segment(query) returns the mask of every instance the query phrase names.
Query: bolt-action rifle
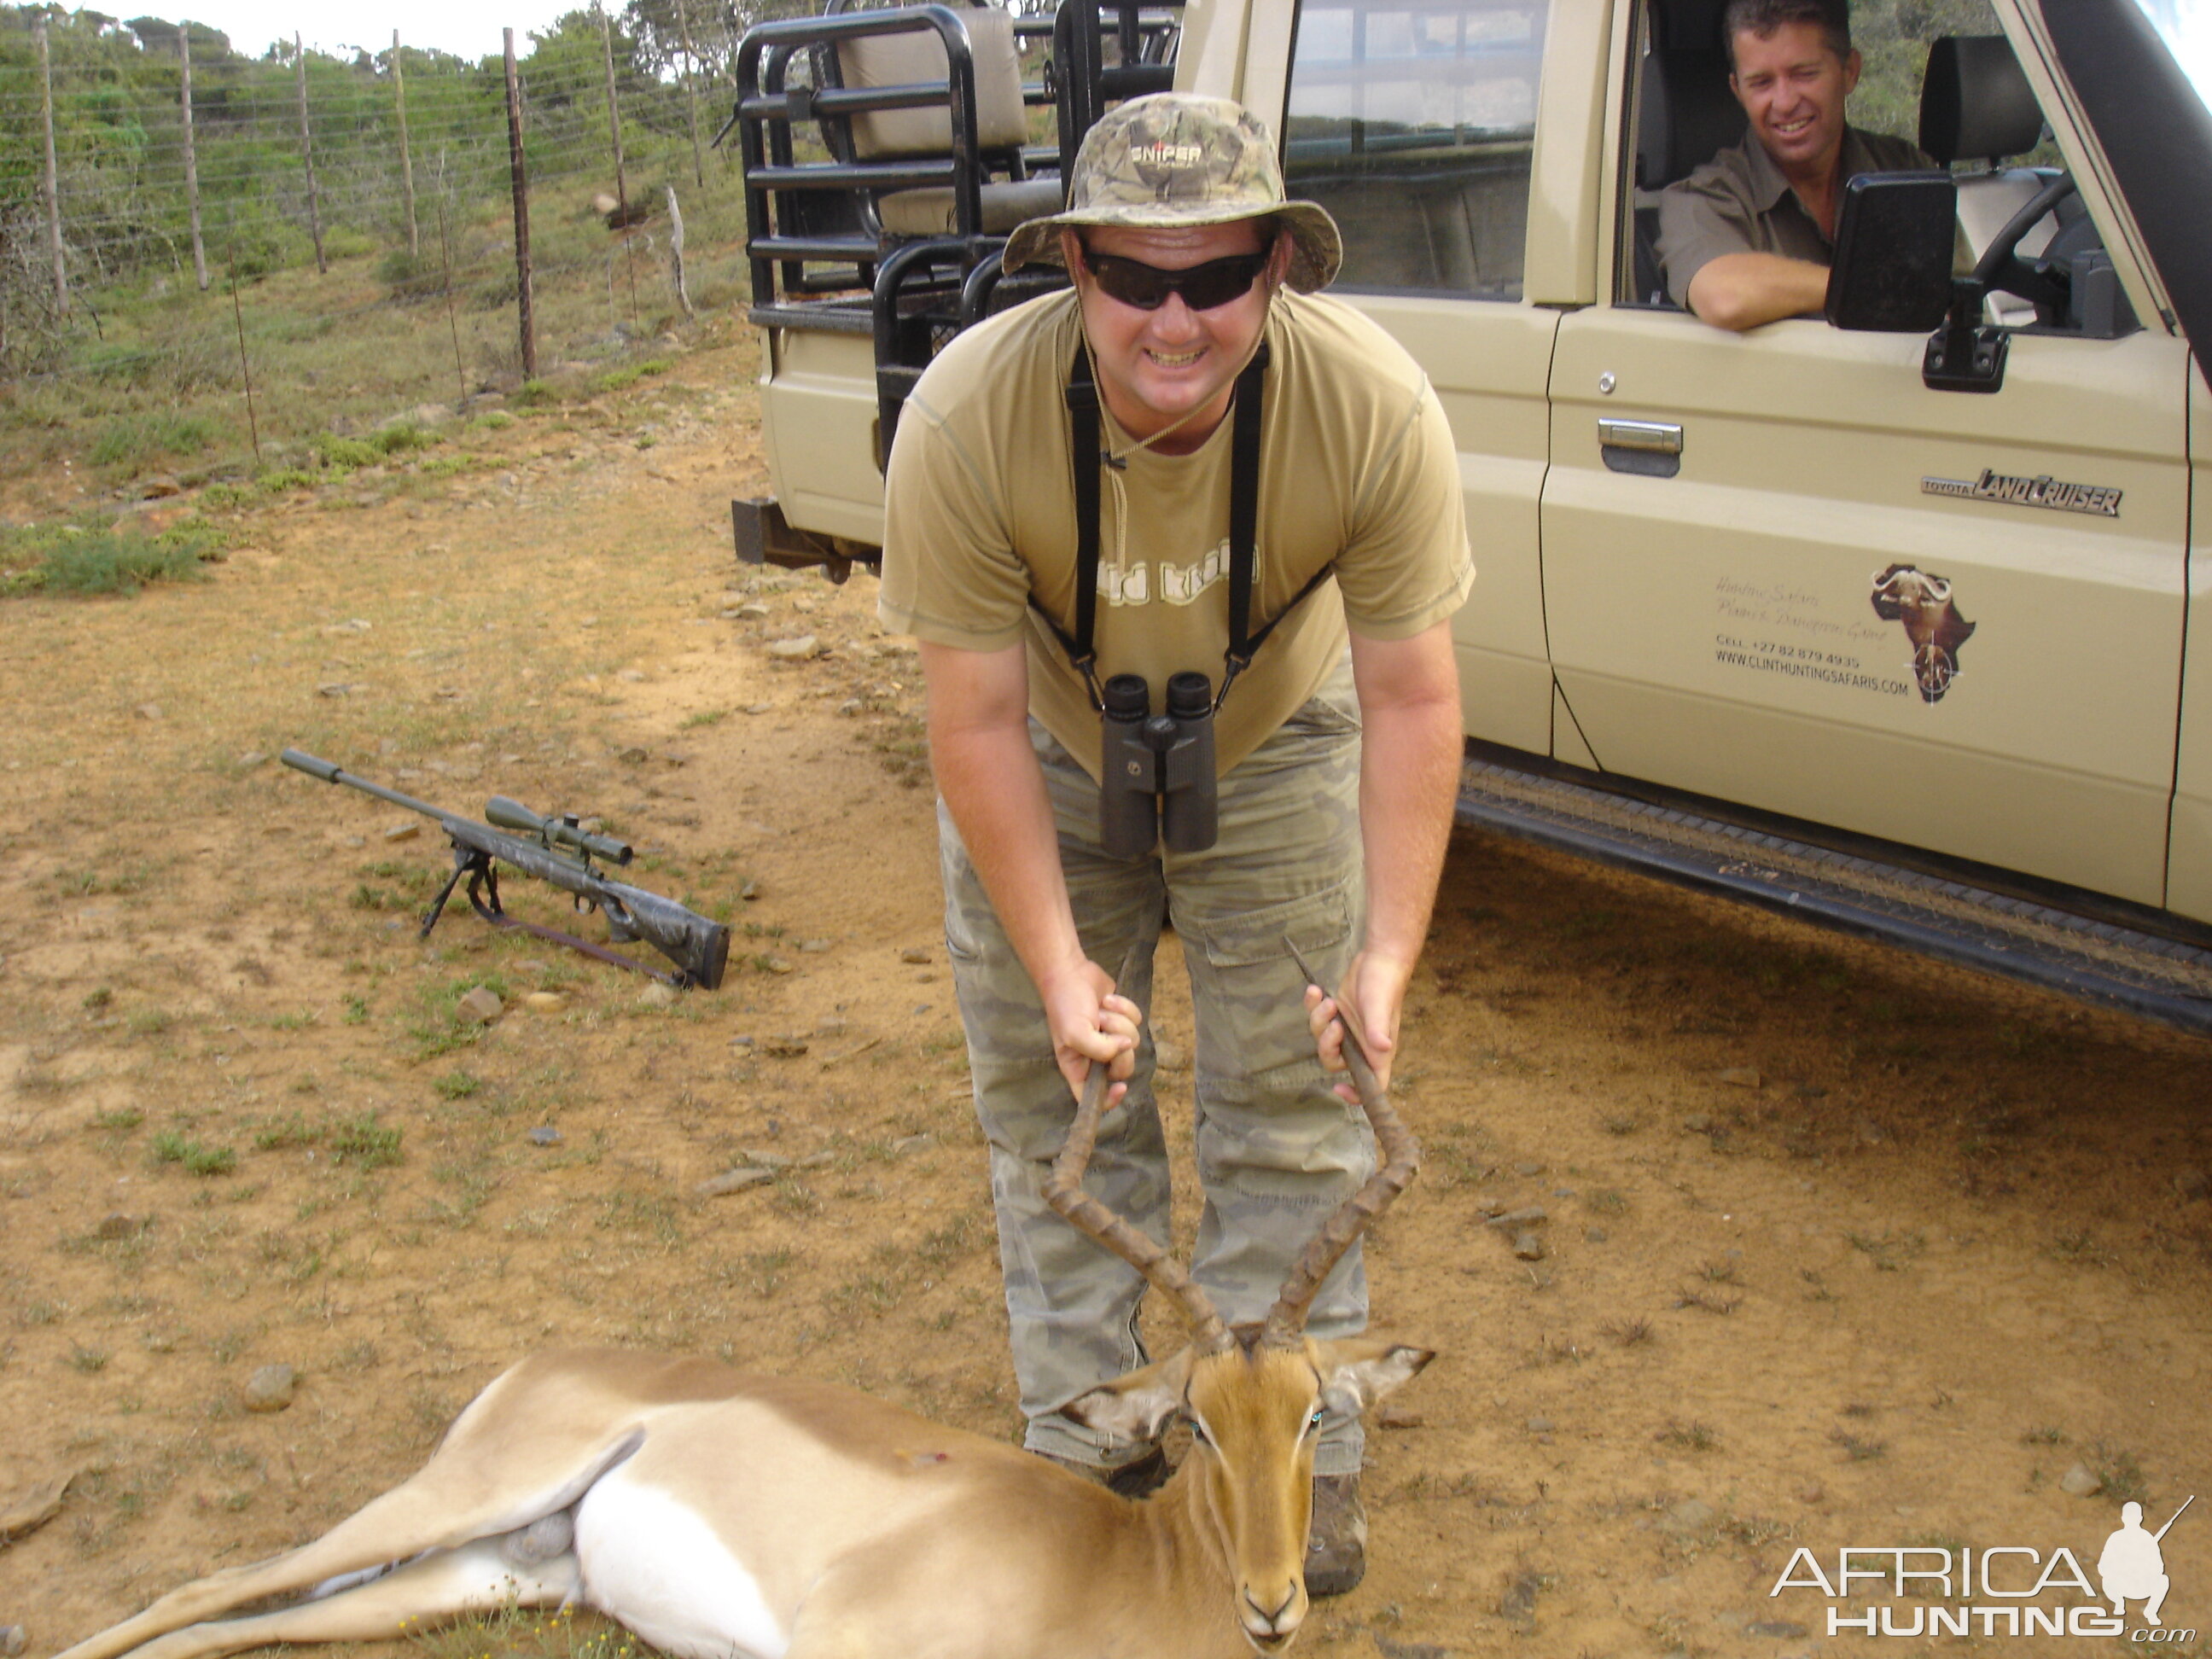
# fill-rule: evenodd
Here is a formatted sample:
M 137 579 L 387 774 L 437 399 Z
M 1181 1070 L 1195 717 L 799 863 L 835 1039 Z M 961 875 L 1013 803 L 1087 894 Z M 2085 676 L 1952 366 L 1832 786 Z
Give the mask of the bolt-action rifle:
M 346 785 L 435 820 L 451 841 L 454 869 L 422 921 L 419 936 L 427 936 L 464 877 L 470 905 L 485 921 L 501 928 L 520 929 L 670 984 L 716 988 L 724 976 L 730 930 L 665 896 L 606 878 L 592 860 L 627 866 L 634 854 L 628 843 L 586 831 L 574 814 L 543 816 L 507 797 L 493 797 L 486 808 L 489 826 L 348 773 L 332 763 L 289 747 L 280 755 L 283 763 L 323 781 Z M 610 939 L 618 944 L 643 939 L 675 964 L 675 973 L 666 973 L 573 935 L 511 917 L 500 906 L 497 865 L 504 864 L 569 893 L 579 910 L 597 909 L 606 917 Z

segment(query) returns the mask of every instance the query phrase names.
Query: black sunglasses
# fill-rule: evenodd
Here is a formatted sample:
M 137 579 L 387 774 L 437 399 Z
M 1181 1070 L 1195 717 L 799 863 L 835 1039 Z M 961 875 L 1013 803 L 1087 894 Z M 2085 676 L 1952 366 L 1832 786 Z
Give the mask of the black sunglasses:
M 1103 292 L 1117 301 L 1146 312 L 1158 309 L 1171 294 L 1180 295 L 1187 307 L 1194 311 L 1206 311 L 1223 306 L 1249 292 L 1269 261 L 1268 252 L 1224 258 L 1185 269 L 1164 270 L 1134 259 L 1095 253 L 1086 246 L 1082 249 L 1082 261 Z

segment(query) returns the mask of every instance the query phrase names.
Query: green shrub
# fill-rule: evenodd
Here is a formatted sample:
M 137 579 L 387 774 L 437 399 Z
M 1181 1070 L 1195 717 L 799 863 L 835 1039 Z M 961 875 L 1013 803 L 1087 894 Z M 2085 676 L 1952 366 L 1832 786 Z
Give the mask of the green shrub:
M 138 464 L 163 454 L 187 456 L 198 453 L 216 441 L 221 429 L 217 423 L 204 417 L 173 414 L 120 416 L 106 422 L 94 439 L 88 455 L 93 465 Z
M 372 1114 L 338 1123 L 329 1139 L 332 1159 L 340 1164 L 353 1163 L 368 1170 L 395 1165 L 402 1161 L 401 1144 L 404 1132 L 400 1127 L 382 1126 Z
M 208 545 L 204 538 L 172 532 L 151 539 L 118 532 L 79 533 L 61 538 L 47 548 L 34 585 L 48 592 L 94 594 L 131 591 L 157 580 L 191 580 L 204 574 L 200 566 Z
M 310 441 L 311 449 L 323 466 L 337 471 L 348 471 L 377 464 L 384 453 L 374 442 L 324 433 L 316 434 Z

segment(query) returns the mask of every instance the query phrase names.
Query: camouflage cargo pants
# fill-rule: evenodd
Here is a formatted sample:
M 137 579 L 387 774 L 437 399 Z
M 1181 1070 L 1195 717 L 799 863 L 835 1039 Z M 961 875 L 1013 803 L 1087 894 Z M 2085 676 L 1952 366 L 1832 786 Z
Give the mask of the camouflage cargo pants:
M 1090 959 L 1113 972 L 1136 944 L 1136 963 L 1120 991 L 1150 1009 L 1153 946 L 1170 921 L 1182 943 L 1194 996 L 1196 1152 L 1204 1195 L 1193 1273 L 1231 1323 L 1262 1318 L 1297 1255 L 1331 1211 L 1373 1170 L 1373 1141 L 1358 1111 L 1336 1097 L 1317 1060 L 1285 935 L 1334 983 L 1356 949 L 1363 891 L 1357 793 L 1360 729 L 1348 669 L 1340 669 L 1314 699 L 1219 782 L 1219 841 L 1207 853 L 1118 860 L 1098 847 L 1097 784 L 1034 720 L 1030 726 L 1057 821 L 1061 860 L 1080 937 Z M 1146 1361 L 1134 1327 L 1145 1284 L 1133 1269 L 1066 1224 L 1042 1200 L 1042 1185 L 1073 1118 L 1073 1099 L 1054 1061 L 1038 994 L 1001 928 L 949 815 L 939 808 L 947 941 L 966 1032 L 980 1121 L 988 1139 L 1012 1346 L 1030 1448 L 1095 1464 L 1129 1452 L 1056 1413 L 1069 1399 Z M 1153 1085 L 1154 1048 L 1146 1023 L 1126 1100 L 1104 1121 L 1085 1188 L 1158 1240 L 1169 1238 L 1170 1179 Z M 1314 1303 L 1308 1329 L 1327 1338 L 1364 1328 L 1367 1288 L 1357 1245 L 1332 1272 Z M 1357 1420 L 1326 1422 L 1315 1466 L 1322 1474 L 1356 1471 L 1363 1448 Z

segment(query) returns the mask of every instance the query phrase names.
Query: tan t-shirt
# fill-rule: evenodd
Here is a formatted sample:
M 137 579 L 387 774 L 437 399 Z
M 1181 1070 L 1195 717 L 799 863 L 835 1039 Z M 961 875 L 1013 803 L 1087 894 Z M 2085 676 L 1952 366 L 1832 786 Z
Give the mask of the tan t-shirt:
M 1345 650 L 1346 623 L 1369 638 L 1407 638 L 1449 616 L 1474 581 L 1454 442 L 1441 407 L 1418 366 L 1379 326 L 1333 298 L 1282 291 L 1270 307 L 1252 630 L 1280 614 L 1313 575 L 1334 559 L 1336 572 L 1281 622 L 1228 696 L 1216 724 L 1218 767 L 1226 772 L 1267 737 L 1317 689 Z M 1077 531 L 1065 383 L 1080 333 L 1075 295 L 1065 291 L 1033 301 L 966 331 L 939 354 L 903 407 L 889 469 L 879 614 L 885 626 L 939 645 L 989 652 L 1026 641 L 1031 711 L 1095 777 L 1101 760 L 1098 715 L 1064 647 L 1029 605 L 1032 595 L 1062 630 L 1073 635 Z M 1122 471 L 1101 468 L 1099 599 L 1095 629 L 1099 680 L 1127 672 L 1146 678 L 1158 713 L 1170 674 L 1195 670 L 1218 685 L 1228 636 L 1228 531 L 1232 421 L 1224 419 L 1197 452 L 1176 457 L 1137 449 Z M 1102 441 L 1118 456 L 1133 441 L 1102 410 Z

